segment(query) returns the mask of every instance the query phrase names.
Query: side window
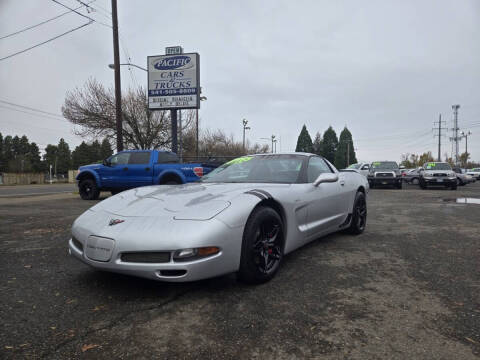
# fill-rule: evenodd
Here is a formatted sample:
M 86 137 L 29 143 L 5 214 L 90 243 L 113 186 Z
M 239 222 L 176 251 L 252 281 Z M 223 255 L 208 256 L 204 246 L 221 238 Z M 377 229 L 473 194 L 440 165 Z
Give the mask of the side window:
M 110 160 L 111 165 L 123 165 L 128 164 L 128 163 L 130 156 L 131 153 L 125 152 L 121 153 L 119 153 L 111 157 Z
M 367 164 L 363 166 L 361 170 L 369 170 L 369 165 Z
M 170 153 L 159 153 L 158 155 L 158 159 L 157 163 L 159 164 L 172 163 L 178 163 L 179 161 L 178 157 L 176 154 Z
M 146 165 L 150 163 L 150 159 L 151 153 L 149 152 L 132 152 L 129 159 L 128 164 L 133 165 Z
M 322 158 L 318 157 L 310 157 L 309 162 L 307 170 L 307 179 L 309 183 L 313 183 L 318 177 L 321 173 L 332 173 L 332 171 Z

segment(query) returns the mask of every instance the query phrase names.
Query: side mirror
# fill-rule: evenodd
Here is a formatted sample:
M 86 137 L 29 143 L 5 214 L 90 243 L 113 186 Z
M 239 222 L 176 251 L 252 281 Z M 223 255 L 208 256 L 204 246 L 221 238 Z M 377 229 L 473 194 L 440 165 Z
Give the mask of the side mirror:
M 314 181 L 313 185 L 317 187 L 321 184 L 324 183 L 330 183 L 337 182 L 339 179 L 338 175 L 334 173 L 321 173 L 318 178 Z
M 111 164 L 109 160 L 110 159 L 104 159 L 103 161 L 103 165 L 106 166 L 111 166 Z

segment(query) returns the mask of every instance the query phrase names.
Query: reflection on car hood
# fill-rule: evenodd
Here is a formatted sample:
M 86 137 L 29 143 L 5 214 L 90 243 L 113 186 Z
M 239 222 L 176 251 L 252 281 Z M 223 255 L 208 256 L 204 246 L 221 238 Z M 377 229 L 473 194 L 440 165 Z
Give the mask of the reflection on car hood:
M 232 200 L 239 195 L 251 189 L 271 187 L 288 187 L 288 184 L 271 184 L 207 183 L 194 183 L 192 184 L 168 186 L 161 185 L 142 187 L 122 192 L 103 201 L 94 206 L 91 210 L 96 211 L 104 211 L 124 217 L 152 217 L 169 216 L 178 219 L 207 220 L 212 218 L 230 206 Z

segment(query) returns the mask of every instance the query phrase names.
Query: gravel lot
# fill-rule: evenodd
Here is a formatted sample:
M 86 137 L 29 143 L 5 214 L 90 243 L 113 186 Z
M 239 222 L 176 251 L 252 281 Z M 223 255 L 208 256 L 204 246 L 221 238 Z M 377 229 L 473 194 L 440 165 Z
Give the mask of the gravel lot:
M 0 199 L 1 304 L 0 313 L 0 358 L 131 358 L 140 359 L 207 358 L 266 359 L 299 358 L 352 359 L 472 359 L 480 357 L 480 205 L 455 203 L 450 200 L 460 197 L 480 197 L 480 182 L 456 190 L 420 190 L 414 186 L 406 186 L 404 190 L 374 189 L 370 192 L 367 232 L 357 238 L 341 233 L 320 239 L 287 256 L 275 280 L 260 286 L 249 286 L 236 282 L 234 275 L 188 284 L 168 284 L 95 271 L 67 256 L 67 241 L 72 220 L 95 203 L 79 200 L 78 195 L 62 194 Z

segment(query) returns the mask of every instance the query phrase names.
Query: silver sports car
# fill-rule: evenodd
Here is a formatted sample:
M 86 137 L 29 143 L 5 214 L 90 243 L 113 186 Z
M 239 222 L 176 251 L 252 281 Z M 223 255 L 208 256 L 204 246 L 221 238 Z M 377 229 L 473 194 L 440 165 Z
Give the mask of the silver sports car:
M 111 197 L 95 205 L 77 218 L 72 227 L 72 237 L 69 243 L 70 254 L 85 263 L 98 269 L 166 281 L 192 281 L 237 272 L 240 279 L 247 282 L 256 283 L 267 281 L 275 275 L 284 255 L 313 240 L 330 233 L 345 230 L 353 234 L 361 234 L 366 227 L 367 209 L 366 197 L 369 189 L 367 179 L 356 172 L 340 172 L 324 158 L 308 153 L 283 153 L 245 156 L 226 163 L 202 178 L 201 182 L 177 186 L 152 186 L 133 189 Z

